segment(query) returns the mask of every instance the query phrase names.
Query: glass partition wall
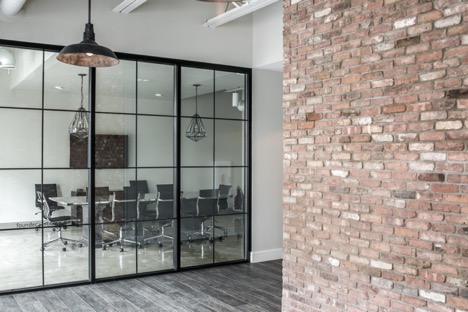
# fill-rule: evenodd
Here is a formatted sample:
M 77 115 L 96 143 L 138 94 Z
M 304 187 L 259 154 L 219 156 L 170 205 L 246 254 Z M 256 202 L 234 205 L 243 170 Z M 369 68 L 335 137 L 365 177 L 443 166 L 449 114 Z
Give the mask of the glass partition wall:
M 96 70 L 62 64 L 55 59 L 59 48 L 0 41 L 0 48 L 10 53 L 15 62 L 15 69 L 0 68 L 0 135 L 3 151 L 0 155 L 0 194 L 2 201 L 0 212 L 0 245 L 2 249 L 0 260 L 0 293 L 65 284 L 87 283 L 112 278 L 176 271 L 188 268 L 247 261 L 250 248 L 249 226 L 250 140 L 249 102 L 250 96 L 250 69 L 125 55 L 118 66 Z M 88 136 L 80 137 L 70 133 L 70 125 L 81 105 L 89 125 Z

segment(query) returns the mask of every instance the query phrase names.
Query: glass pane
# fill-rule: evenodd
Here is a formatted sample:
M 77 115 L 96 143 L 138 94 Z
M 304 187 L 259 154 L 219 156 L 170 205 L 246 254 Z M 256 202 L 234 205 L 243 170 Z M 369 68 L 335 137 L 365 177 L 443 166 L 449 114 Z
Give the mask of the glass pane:
M 53 168 L 76 168 L 76 164 L 77 158 L 82 157 L 82 159 L 78 161 L 83 164 L 82 168 L 87 168 L 87 138 L 83 139 L 77 139 L 69 134 L 68 128 L 74 116 L 75 112 L 45 111 L 44 114 L 44 141 L 43 139 L 44 149 L 43 153 L 44 161 L 44 167 Z M 71 146 L 77 142 L 85 148 L 79 151 Z M 74 154 L 70 154 L 71 150 L 73 150 Z
M 174 137 L 173 133 L 174 117 L 168 117 L 144 116 L 138 116 L 138 162 L 138 166 L 142 167 L 159 166 L 173 166 L 173 147 Z
M 44 107 L 47 109 L 55 109 L 76 111 L 80 107 L 81 101 L 81 76 L 78 74 L 84 74 L 83 79 L 83 107 L 88 110 L 88 103 L 89 69 L 87 68 L 77 66 L 73 66 L 60 62 L 56 58 L 58 53 L 45 52 L 44 94 Z M 63 129 L 68 130 L 68 126 Z
M 88 226 L 82 223 L 88 223 L 88 205 L 77 205 L 84 200 L 77 201 L 75 197 L 79 191 L 83 192 L 88 184 L 88 170 L 45 170 L 43 174 L 44 183 L 35 186 L 44 196 L 41 202 L 44 210 L 43 229 L 44 268 L 45 284 L 55 284 L 67 282 L 89 280 L 89 271 L 88 267 L 89 257 L 88 239 L 90 235 Z M 42 199 L 39 194 L 38 200 Z
M 246 215 L 242 214 L 231 214 L 224 212 L 227 214 L 214 217 L 214 222 L 215 226 L 218 231 L 223 231 L 224 233 L 223 239 L 214 240 L 215 258 L 215 262 L 224 262 L 229 261 L 242 260 L 246 258 L 245 243 L 245 221 Z
M 135 174 L 135 169 L 102 169 L 96 171 L 96 187 L 95 191 L 96 199 L 96 275 L 98 278 L 130 274 L 136 274 L 136 247 L 140 240 L 136 225 L 137 215 L 136 205 L 137 203 L 137 195 L 130 190 L 131 181 L 136 181 Z
M 96 131 L 95 146 L 96 168 L 119 168 L 134 167 L 135 165 L 136 135 L 136 115 L 112 114 L 96 114 Z
M 191 119 L 187 118 L 182 118 L 181 121 L 182 136 L 181 141 L 181 166 L 213 166 L 213 136 L 214 138 L 213 123 L 215 121 L 208 119 L 203 119 L 204 126 L 206 130 L 206 137 L 197 142 L 185 137 L 185 130 L 189 125 Z
M 41 223 L 40 206 L 36 204 L 35 197 L 35 183 L 41 183 L 41 170 L 0 170 L 0 185 L 3 185 L 0 189 L 0 198 L 2 198 L 2 205 L 0 211 L 0 229 L 35 228 Z
M 174 115 L 174 66 L 165 65 L 150 63 L 138 62 L 138 114 L 145 114 Z
M 201 69 L 189 68 L 182 68 L 181 87 L 181 91 L 182 103 L 181 108 L 182 116 L 193 116 L 196 112 L 203 118 L 214 116 L 214 108 L 213 103 L 214 99 L 213 95 L 214 87 L 214 71 Z M 196 85 L 200 85 L 197 88 Z M 196 95 L 198 92 L 198 98 Z
M 96 78 L 96 112 L 102 112 L 136 113 L 136 62 L 121 60 L 119 64 L 111 67 L 101 68 L 97 71 Z
M 247 96 L 245 84 L 246 74 L 238 73 L 216 71 L 215 76 L 216 89 L 215 98 L 215 116 L 218 118 L 243 119 L 246 111 Z
M 5 69 L 0 70 L 0 106 L 38 108 L 42 108 L 42 73 L 43 53 L 42 51 L 5 47 L 0 46 L 0 50 L 8 55 L 11 62 L 17 68 L 5 70 Z
M 0 231 L 0 246 L 2 253 L 0 260 L 0 272 L 1 276 L 0 285 L 0 291 L 5 291 L 29 287 L 42 286 L 42 252 L 40 251 L 41 241 L 41 232 L 34 229 L 16 230 Z
M 0 153 L 0 166 L 3 168 L 40 168 L 41 164 L 41 137 L 42 129 L 41 124 L 42 116 L 41 111 L 37 110 L 32 111 L 0 108 L 0 133 L 3 133 L 0 137 L 0 145 L 3 151 L 9 151 Z
M 174 169 L 169 168 L 167 169 L 140 169 L 137 171 L 138 177 L 138 181 L 133 181 L 133 185 L 139 189 L 140 197 L 138 204 L 139 219 L 138 226 L 138 233 L 141 233 L 141 240 L 143 244 L 143 249 L 140 249 L 138 255 L 138 273 L 166 270 L 175 268 L 175 250 L 174 250 L 177 231 L 174 194 L 173 193 L 174 188 L 173 181 Z
M 182 192 L 181 205 L 181 263 L 182 267 L 196 266 L 213 262 L 213 249 L 210 241 L 214 236 L 214 232 L 211 226 L 216 209 L 216 194 L 213 183 L 213 168 L 185 168 L 181 170 L 181 188 Z
M 216 133 L 215 137 L 215 166 L 240 166 L 244 165 L 244 125 L 244 121 L 220 120 L 215 120 L 215 129 Z

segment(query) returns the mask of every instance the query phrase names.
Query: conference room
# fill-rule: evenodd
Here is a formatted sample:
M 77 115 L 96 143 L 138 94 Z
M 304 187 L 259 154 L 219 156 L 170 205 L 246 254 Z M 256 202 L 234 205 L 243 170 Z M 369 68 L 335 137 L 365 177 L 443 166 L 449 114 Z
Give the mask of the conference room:
M 2 207 L 0 211 L 0 243 L 2 254 L 0 260 L 1 292 L 27 289 L 173 271 L 225 263 L 246 262 L 250 245 L 249 223 L 250 139 L 249 99 L 250 69 L 120 54 L 120 65 L 97 70 L 66 65 L 56 60 L 58 52 L 53 46 L 2 44 L 0 48 L 14 56 L 14 67 L 0 69 L 0 126 L 3 151 L 0 155 L 0 172 Z

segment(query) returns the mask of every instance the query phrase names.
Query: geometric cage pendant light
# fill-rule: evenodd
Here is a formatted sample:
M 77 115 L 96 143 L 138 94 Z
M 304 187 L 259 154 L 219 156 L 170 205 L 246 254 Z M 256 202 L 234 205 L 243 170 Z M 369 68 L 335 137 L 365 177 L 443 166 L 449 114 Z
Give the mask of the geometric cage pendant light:
M 91 22 L 91 0 L 88 0 L 88 22 L 85 26 L 85 30 L 83 34 L 83 39 L 80 43 L 68 45 L 62 49 L 57 57 L 57 60 L 72 65 L 88 67 L 107 67 L 116 65 L 120 62 L 113 51 L 106 47 L 100 45 L 95 42 L 95 36 L 93 24 Z
M 83 107 L 83 79 L 86 74 L 82 73 L 78 74 L 81 78 L 81 104 L 79 108 L 76 112 L 74 117 L 69 127 L 69 134 L 81 139 L 88 137 L 89 129 L 88 119 L 86 110 Z
M 196 89 L 196 95 L 195 99 L 196 107 L 195 113 L 192 117 L 188 127 L 186 131 L 186 137 L 196 142 L 197 142 L 202 139 L 206 136 L 206 132 L 202 119 L 198 113 L 197 114 L 198 104 L 198 88 L 201 84 L 195 84 L 193 85 Z

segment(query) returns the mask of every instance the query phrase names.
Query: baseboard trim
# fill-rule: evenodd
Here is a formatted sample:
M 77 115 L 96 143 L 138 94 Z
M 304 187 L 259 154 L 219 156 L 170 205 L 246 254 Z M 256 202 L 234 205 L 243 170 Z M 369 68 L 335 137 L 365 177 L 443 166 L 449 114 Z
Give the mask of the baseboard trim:
M 267 261 L 274 260 L 282 259 L 282 250 L 283 249 L 279 248 L 278 249 L 274 249 L 266 250 L 261 251 L 251 252 L 250 257 L 250 261 L 251 263 L 255 263 Z

